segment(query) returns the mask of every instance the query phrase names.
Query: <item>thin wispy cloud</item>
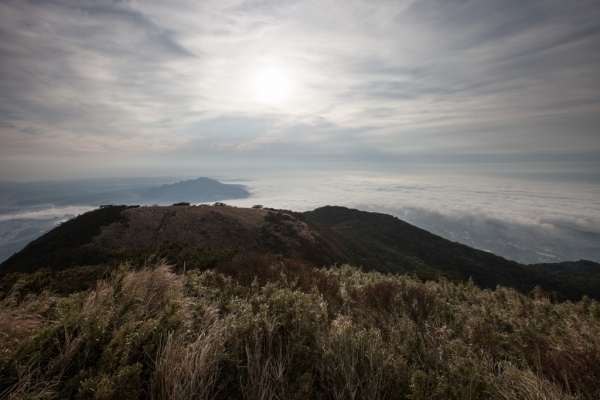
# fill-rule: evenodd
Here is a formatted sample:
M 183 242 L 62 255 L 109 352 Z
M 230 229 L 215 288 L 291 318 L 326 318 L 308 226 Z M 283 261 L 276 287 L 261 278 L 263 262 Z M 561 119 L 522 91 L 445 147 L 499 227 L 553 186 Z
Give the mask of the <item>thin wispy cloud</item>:
M 97 158 L 97 168 L 102 168 L 101 157 L 220 157 L 224 162 L 241 154 L 263 158 L 265 150 L 300 157 L 309 154 L 360 156 L 364 154 L 399 155 L 414 153 L 600 153 L 600 82 L 596 77 L 600 64 L 600 4 L 596 1 L 429 1 L 409 1 L 286 1 L 282 2 L 234 1 L 117 2 L 109 1 L 7 1 L 0 3 L 0 155 L 17 163 L 25 161 L 42 164 L 39 158 L 62 159 L 84 155 Z M 256 87 L 266 72 L 279 76 L 279 80 Z

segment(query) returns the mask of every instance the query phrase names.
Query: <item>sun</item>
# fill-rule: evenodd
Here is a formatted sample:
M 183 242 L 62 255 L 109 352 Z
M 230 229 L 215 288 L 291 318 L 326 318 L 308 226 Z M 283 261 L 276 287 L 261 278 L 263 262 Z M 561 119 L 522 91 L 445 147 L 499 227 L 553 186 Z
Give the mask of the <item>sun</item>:
M 285 100 L 289 93 L 290 83 L 289 78 L 283 70 L 275 68 L 264 68 L 256 74 L 253 84 L 256 97 L 259 101 L 273 105 Z

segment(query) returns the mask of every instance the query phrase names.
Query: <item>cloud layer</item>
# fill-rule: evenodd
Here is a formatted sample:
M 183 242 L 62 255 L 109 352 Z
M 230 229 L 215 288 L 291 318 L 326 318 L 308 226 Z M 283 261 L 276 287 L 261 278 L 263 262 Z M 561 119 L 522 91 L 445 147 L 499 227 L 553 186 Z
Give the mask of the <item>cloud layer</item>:
M 88 157 L 96 169 L 107 168 L 106 157 L 132 160 L 153 157 L 232 160 L 239 156 L 263 158 L 271 154 L 338 156 L 353 158 L 412 154 L 535 153 L 600 154 L 600 82 L 597 77 L 600 66 L 600 3 L 594 0 L 560 1 L 353 1 L 154 1 L 62 0 L 38 2 L 17 0 L 0 2 L 0 155 L 8 166 L 32 162 L 39 170 L 46 160 L 64 160 Z M 260 101 L 253 87 L 257 73 L 274 68 L 287 77 L 290 94 L 282 101 L 271 105 Z M 21 174 L 4 172 L 7 178 L 20 179 Z
M 248 207 L 257 203 L 269 207 L 305 211 L 327 205 L 336 205 L 392 214 L 406 221 L 449 239 L 492 252 L 524 263 L 586 259 L 600 261 L 600 185 L 585 183 L 548 182 L 497 178 L 483 176 L 447 173 L 392 174 L 388 173 L 338 172 L 298 173 L 275 176 L 271 174 L 261 179 L 244 181 L 253 195 L 250 199 L 226 201 L 230 204 Z
M 367 209 L 383 209 L 401 211 L 421 210 L 451 217 L 461 217 L 467 215 L 481 219 L 493 219 L 507 223 L 534 226 L 558 226 L 600 233 L 600 190 L 598 185 L 575 183 L 537 182 L 484 177 L 447 174 L 395 174 L 352 172 L 326 172 L 304 173 L 297 170 L 296 174 L 275 175 L 271 174 L 263 178 L 243 181 L 250 189 L 252 197 L 245 200 L 231 200 L 231 204 L 249 206 L 261 201 L 265 206 L 303 211 L 326 205 L 337 205 Z
M 229 205 L 248 207 L 258 204 L 273 208 L 306 211 L 327 205 L 337 205 L 390 214 L 443 237 L 500 255 L 520 262 L 531 263 L 586 259 L 600 261 L 600 184 L 573 180 L 569 182 L 542 179 L 510 178 L 457 171 L 440 170 L 396 173 L 341 171 L 309 171 L 303 169 L 295 171 L 279 171 L 260 174 L 255 171 L 248 171 L 245 178 L 230 179 L 220 178 L 221 182 L 243 184 L 252 193 L 250 198 L 224 201 Z M 114 179 L 10 184 L 0 183 L 0 209 L 0 228 L 11 233 L 2 237 L 0 245 L 19 233 L 18 226 L 24 229 L 47 224 L 49 218 L 81 213 L 93 209 L 90 204 L 120 204 L 132 201 L 149 204 L 139 197 L 131 195 L 166 182 L 178 181 L 182 178 L 156 178 L 152 179 Z M 72 206 L 59 208 L 59 204 Z

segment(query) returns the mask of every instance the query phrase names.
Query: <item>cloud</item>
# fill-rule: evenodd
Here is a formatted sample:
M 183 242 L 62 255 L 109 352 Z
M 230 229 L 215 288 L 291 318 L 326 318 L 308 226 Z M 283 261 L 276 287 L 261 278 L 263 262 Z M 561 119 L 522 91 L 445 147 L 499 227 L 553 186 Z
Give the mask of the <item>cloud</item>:
M 61 217 L 69 215 L 76 216 L 95 209 L 97 207 L 87 206 L 70 206 L 66 207 L 49 208 L 41 210 L 29 211 L 0 215 L 0 222 L 16 219 L 49 219 L 57 217 Z
M 254 204 L 261 204 L 268 207 L 304 211 L 327 205 L 336 205 L 395 215 L 401 219 L 447 238 L 519 261 L 529 263 L 551 261 L 587 259 L 600 261 L 600 204 L 597 200 L 600 196 L 599 186 L 587 183 L 548 182 L 516 179 L 437 171 L 414 173 L 316 172 L 296 171 L 296 173 L 279 174 L 275 173 L 244 181 L 252 193 L 250 199 L 226 201 L 227 204 L 249 207 Z
M 259 200 L 265 205 L 303 211 L 326 205 L 339 205 L 352 207 L 403 210 L 420 210 L 458 218 L 468 215 L 480 219 L 492 219 L 509 223 L 534 226 L 553 225 L 600 233 L 600 206 L 597 201 L 599 193 L 598 186 L 585 183 L 571 183 L 541 182 L 500 178 L 496 177 L 434 172 L 397 174 L 368 172 L 309 172 L 297 171 L 293 173 L 264 175 L 260 178 L 249 178 L 248 187 L 253 191 L 254 197 L 247 200 L 236 200 L 234 204 L 246 205 Z
M 345 171 L 334 165 L 329 165 L 327 170 L 315 159 L 308 158 L 297 164 L 295 170 L 283 170 L 279 168 L 280 162 L 264 156 L 262 168 L 255 169 L 249 166 L 242 174 L 240 168 L 228 169 L 226 165 L 216 165 L 211 174 L 202 173 L 225 183 L 243 184 L 251 191 L 251 198 L 224 201 L 228 204 L 245 207 L 260 204 L 268 207 L 304 211 L 327 205 L 337 205 L 394 215 L 412 224 L 452 240 L 526 263 L 549 261 L 587 259 L 600 261 L 600 187 L 597 182 L 589 182 L 575 171 L 565 180 L 544 179 L 531 170 L 529 175 L 513 177 L 481 173 L 482 163 L 475 164 L 477 170 L 449 170 L 443 165 L 436 169 L 416 171 L 401 167 L 395 172 L 379 172 Z M 179 181 L 183 178 L 153 178 L 149 179 L 111 179 L 29 183 L 25 184 L 3 183 L 6 203 L 0 221 L 16 218 L 47 218 L 88 211 L 91 207 L 50 208 L 40 205 L 27 211 L 17 211 L 11 203 L 20 198 L 20 205 L 37 204 L 25 200 L 44 197 L 47 203 L 74 201 L 85 201 L 85 193 L 90 200 L 97 193 L 121 193 L 124 199 L 133 193 L 130 189 L 157 186 L 165 182 Z M 248 164 L 242 160 L 240 166 Z
M 218 148 L 232 161 L 241 148 L 260 157 L 264 149 L 275 148 L 299 159 L 313 153 L 345 154 L 350 161 L 362 147 L 368 153 L 404 155 L 412 153 L 553 153 L 567 152 L 600 153 L 599 119 L 600 85 L 596 75 L 600 64 L 599 2 L 588 0 L 569 2 L 543 0 L 491 2 L 459 1 L 279 1 L 194 1 L 156 2 L 76 1 L 4 2 L 0 4 L 0 130 L 1 156 L 66 158 L 87 155 L 119 157 L 178 157 L 196 148 L 199 154 Z M 269 105 L 258 103 L 250 88 L 254 74 L 273 65 L 286 71 L 293 92 L 284 103 Z

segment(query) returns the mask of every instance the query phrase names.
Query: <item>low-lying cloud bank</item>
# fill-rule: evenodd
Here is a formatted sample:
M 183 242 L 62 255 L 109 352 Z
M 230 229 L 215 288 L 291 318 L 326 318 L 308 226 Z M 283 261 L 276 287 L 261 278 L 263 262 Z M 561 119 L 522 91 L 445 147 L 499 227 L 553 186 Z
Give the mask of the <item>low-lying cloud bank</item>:
M 295 177 L 266 178 L 245 182 L 253 191 L 253 198 L 228 202 L 233 205 L 248 206 L 252 204 L 303 211 L 326 205 L 339 205 L 392 214 L 406 221 L 447 238 L 526 263 L 580 259 L 600 260 L 600 187 L 594 184 L 557 182 L 535 182 L 476 176 L 400 175 L 369 173 L 298 173 Z
M 250 173 L 237 179 L 218 179 L 224 183 L 244 184 L 252 194 L 246 199 L 224 200 L 227 204 L 244 207 L 261 204 L 267 207 L 304 211 L 327 205 L 336 205 L 390 214 L 443 237 L 525 263 L 551 262 L 584 259 L 600 262 L 600 183 L 592 183 L 514 179 L 459 173 L 412 173 L 396 174 L 376 172 L 310 172 L 304 171 L 278 173 Z M 45 219 L 79 214 L 96 207 L 82 205 L 59 207 L 37 205 L 33 208 L 0 215 L 0 227 L 14 220 L 10 235 L 16 236 L 19 229 L 47 229 Z M 12 243 L 7 235 L 0 239 L 0 247 Z M 127 191 L 125 182 L 117 181 L 119 188 Z M 108 191 L 110 185 L 103 183 Z

